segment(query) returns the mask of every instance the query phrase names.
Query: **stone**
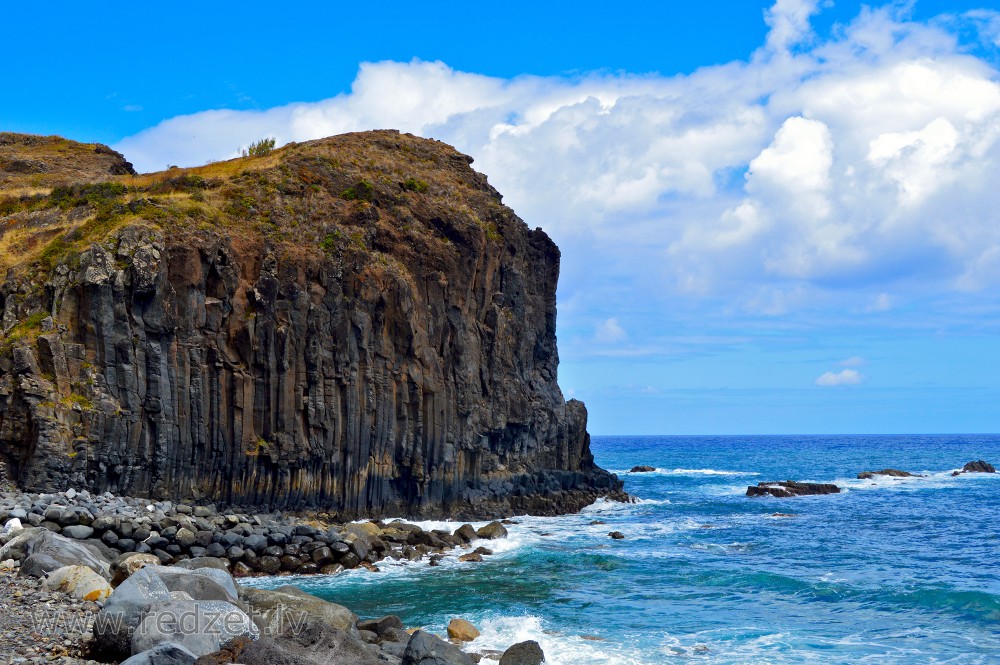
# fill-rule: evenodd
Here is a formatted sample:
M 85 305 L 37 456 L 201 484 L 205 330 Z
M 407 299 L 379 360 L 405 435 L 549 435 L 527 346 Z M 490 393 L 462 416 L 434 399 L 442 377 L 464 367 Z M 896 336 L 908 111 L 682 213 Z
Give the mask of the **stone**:
M 133 654 L 132 645 L 132 638 L 146 612 L 155 603 L 171 600 L 170 592 L 156 573 L 147 566 L 135 572 L 117 587 L 95 618 L 93 627 L 95 650 L 102 658 L 109 660 L 122 660 Z
M 477 538 L 477 534 L 475 528 L 470 524 L 463 524 L 462 526 L 455 530 L 454 535 L 466 544 Z
M 35 554 L 43 554 L 65 565 L 85 565 L 107 579 L 110 579 L 109 562 L 91 545 L 62 536 L 41 528 L 23 529 L 0 549 L 0 559 L 13 558 L 23 561 L 29 556 Z
M 34 554 L 28 556 L 22 561 L 18 571 L 18 577 L 27 577 L 44 578 L 51 572 L 56 570 L 66 565 L 64 562 L 58 561 L 50 556 L 43 554 Z
M 475 665 L 472 657 L 451 644 L 432 634 L 418 629 L 411 636 L 403 654 L 402 665 Z
M 771 496 L 779 498 L 785 498 L 797 496 L 818 495 L 835 494 L 841 491 L 839 487 L 833 484 L 805 483 L 794 481 L 780 481 L 778 482 L 762 482 L 755 486 L 747 487 L 746 497 Z
M 475 552 L 459 555 L 459 562 L 482 562 L 483 558 L 482 554 Z
M 402 630 L 404 626 L 400 618 L 395 615 L 387 615 L 376 619 L 360 620 L 356 623 L 358 630 L 373 632 L 380 637 L 386 635 L 389 630 Z
M 180 528 L 174 536 L 174 542 L 182 548 L 188 548 L 195 544 L 196 540 L 196 533 L 186 528 Z
M 243 611 L 228 601 L 168 600 L 151 604 L 131 637 L 132 654 L 146 651 L 161 643 L 170 642 L 184 647 L 196 656 L 206 655 L 219 650 L 222 644 L 236 637 L 247 635 L 254 639 L 259 636 L 259 629 Z
M 154 565 L 155 566 L 160 564 L 159 559 L 152 554 L 134 553 L 126 553 L 119 556 L 111 565 L 111 585 L 116 588 L 129 577 L 137 571 L 146 566 Z
M 316 624 L 341 631 L 352 632 L 357 622 L 357 617 L 345 607 L 325 601 L 291 586 L 285 586 L 272 590 L 266 590 L 243 587 L 239 589 L 239 598 L 248 605 L 250 614 L 265 636 L 275 637 L 285 634 L 287 630 L 298 631 L 307 625 Z
M 281 570 L 281 562 L 279 558 L 266 555 L 261 557 L 257 561 L 257 568 L 259 571 L 268 575 L 275 575 Z
M 540 665 L 546 660 L 543 651 L 540 646 L 536 641 L 525 641 L 513 645 L 506 650 L 504 652 L 500 659 L 500 665 Z
M 625 538 L 625 535 L 619 531 L 612 531 L 607 535 L 611 538 L 617 540 L 621 540 Z
M 460 642 L 470 642 L 479 637 L 481 633 L 473 624 L 466 620 L 459 618 L 452 618 L 447 627 L 447 631 L 448 637 L 452 640 Z
M 994 466 L 982 460 L 972 461 L 965 464 L 962 470 L 962 473 L 996 473 Z
M 506 537 L 508 533 L 507 529 L 498 521 L 494 521 L 477 530 L 477 537 L 483 539 L 498 539 Z
M 196 655 L 186 648 L 173 642 L 163 642 L 148 650 L 135 655 L 122 662 L 121 665 L 193 665 L 197 659 Z
M 82 525 L 75 525 L 71 526 L 67 526 L 62 529 L 62 535 L 77 540 L 87 540 L 92 536 L 94 532 L 93 528 Z
M 66 593 L 77 599 L 95 602 L 104 602 L 112 593 L 112 588 L 106 579 L 85 566 L 65 566 L 50 573 L 45 580 L 44 584 L 46 588 Z
M 630 473 L 647 473 L 656 471 L 656 467 L 645 465 L 638 465 L 634 466 L 630 469 Z
M 238 600 L 238 589 L 229 573 L 212 569 L 200 569 L 192 570 L 176 567 L 155 566 L 151 569 L 159 576 L 169 591 L 178 591 L 186 593 L 194 600 L 234 602 Z

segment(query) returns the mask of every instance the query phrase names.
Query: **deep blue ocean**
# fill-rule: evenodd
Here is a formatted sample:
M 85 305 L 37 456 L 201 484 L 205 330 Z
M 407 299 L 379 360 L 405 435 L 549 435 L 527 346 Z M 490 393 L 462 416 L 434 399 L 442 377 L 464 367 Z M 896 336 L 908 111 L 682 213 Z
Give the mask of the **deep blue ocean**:
M 380 562 L 381 572 L 351 571 L 343 575 L 256 580 L 258 586 L 276 586 L 290 582 L 367 617 L 396 613 L 407 623 L 443 633 L 449 619 L 458 616 L 474 622 L 484 633 L 470 648 L 502 649 L 525 638 L 540 641 L 550 665 L 700 663 L 1000 663 L 1000 474 L 950 474 L 972 459 L 1000 464 L 1000 435 L 880 436 L 741 436 L 594 437 L 593 450 L 600 466 L 618 472 L 637 504 L 598 503 L 581 514 L 554 518 L 518 518 L 507 540 L 486 543 L 497 551 L 482 564 L 460 564 L 451 557 L 442 566 Z M 842 494 L 785 499 L 745 497 L 747 485 L 784 479 L 837 483 Z M 856 480 L 857 473 L 889 467 L 927 475 L 923 478 Z M 639 463 L 658 467 L 654 473 L 631 474 L 626 471 Z M 615 529 L 627 536 L 621 541 L 607 537 Z M 460 523 L 423 523 L 456 528 Z

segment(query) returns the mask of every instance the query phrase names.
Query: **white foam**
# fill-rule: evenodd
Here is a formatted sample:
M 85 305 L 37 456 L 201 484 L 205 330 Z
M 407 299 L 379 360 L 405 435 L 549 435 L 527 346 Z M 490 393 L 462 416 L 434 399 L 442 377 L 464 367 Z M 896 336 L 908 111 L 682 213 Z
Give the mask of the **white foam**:
M 617 475 L 640 476 L 694 476 L 698 475 L 717 476 L 756 476 L 761 475 L 757 472 L 737 471 L 727 470 L 701 469 L 673 468 L 675 469 L 657 468 L 653 471 L 631 473 L 629 469 L 613 470 L 611 471 Z
M 547 665 L 645 665 L 658 661 L 651 660 L 640 650 L 609 641 L 585 639 L 583 635 L 574 635 L 546 629 L 539 616 L 516 616 L 486 617 L 479 623 L 481 635 L 466 647 L 467 652 L 487 649 L 502 651 L 519 642 L 533 640 L 539 643 L 545 655 Z

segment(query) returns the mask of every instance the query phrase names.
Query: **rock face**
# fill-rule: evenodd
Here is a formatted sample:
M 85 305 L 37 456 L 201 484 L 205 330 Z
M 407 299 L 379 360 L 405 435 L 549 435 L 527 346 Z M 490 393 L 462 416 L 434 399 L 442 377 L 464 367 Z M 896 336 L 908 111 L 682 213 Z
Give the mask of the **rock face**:
M 797 496 L 834 494 L 840 492 L 840 488 L 833 484 L 805 483 L 794 481 L 781 481 L 777 482 L 763 482 L 755 486 L 749 486 L 746 495 L 751 497 L 764 496 L 771 496 L 782 498 Z
M 23 256 L 12 262 L 0 291 L 0 458 L 17 484 L 36 492 L 73 488 L 165 499 L 213 500 L 222 504 L 267 509 L 321 508 L 346 517 L 362 515 L 485 516 L 516 512 L 547 514 L 577 510 L 600 496 L 622 496 L 620 480 L 594 465 L 582 402 L 565 402 L 557 384 L 555 293 L 560 251 L 541 230 L 529 230 L 464 156 L 443 144 L 383 130 L 289 146 L 269 156 L 90 185 L 0 200 L 4 233 L 22 233 Z

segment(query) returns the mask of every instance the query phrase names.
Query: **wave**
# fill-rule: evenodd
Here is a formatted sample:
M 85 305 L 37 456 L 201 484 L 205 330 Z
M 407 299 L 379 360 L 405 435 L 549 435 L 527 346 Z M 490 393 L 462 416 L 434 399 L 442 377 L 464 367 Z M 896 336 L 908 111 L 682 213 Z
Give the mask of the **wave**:
M 709 468 L 703 469 L 673 468 L 675 469 L 658 468 L 653 471 L 632 473 L 629 469 L 615 469 L 610 471 L 620 476 L 624 475 L 637 477 L 642 476 L 696 476 L 700 475 L 715 476 L 758 476 L 761 474 L 757 472 L 722 470 L 718 470 Z

